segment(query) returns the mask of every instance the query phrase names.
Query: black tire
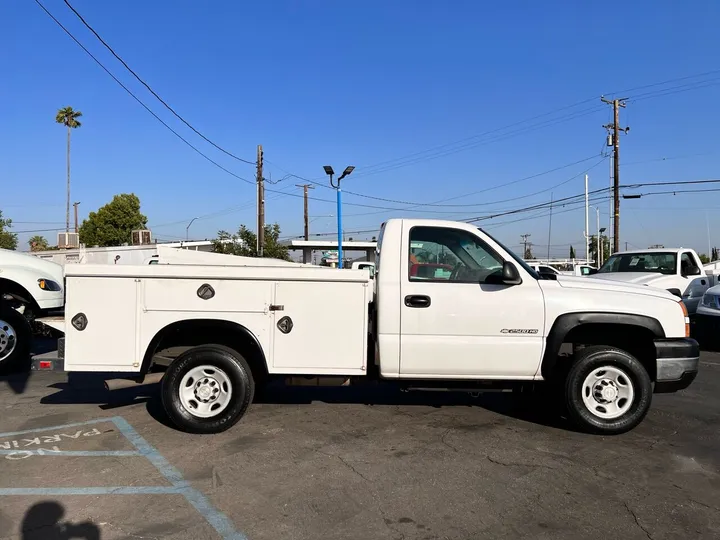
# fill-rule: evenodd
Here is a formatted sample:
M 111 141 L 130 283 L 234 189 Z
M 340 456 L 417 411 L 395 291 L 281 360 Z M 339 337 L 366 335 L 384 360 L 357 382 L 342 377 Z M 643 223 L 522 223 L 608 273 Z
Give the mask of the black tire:
M 32 334 L 30 325 L 23 315 L 16 310 L 0 300 L 0 359 L 0 374 L 8 374 L 30 370 L 30 355 L 32 340 Z M 2 358 L 11 347 L 13 351 L 6 357 Z
M 162 403 L 167 414 L 176 426 L 186 432 L 207 434 L 223 432 L 237 423 L 245 413 L 253 399 L 255 386 L 251 370 L 244 358 L 237 351 L 221 345 L 201 345 L 193 348 L 183 353 L 174 360 L 167 369 L 162 379 L 161 386 Z M 183 405 L 180 396 L 180 386 L 183 378 L 191 369 L 205 365 L 221 369 L 231 382 L 230 403 L 218 415 L 207 418 L 202 418 L 195 415 Z
M 610 346 L 590 346 L 581 351 L 567 376 L 565 383 L 565 403 L 571 420 L 585 431 L 608 435 L 620 434 L 631 430 L 643 420 L 651 405 L 653 388 L 652 382 L 646 369 L 637 359 L 625 351 Z M 620 416 L 612 419 L 602 418 L 588 408 L 583 399 L 583 385 L 587 377 L 594 371 L 603 367 L 616 368 L 632 383 L 633 397 L 627 410 Z M 599 407 L 604 406 L 598 402 Z

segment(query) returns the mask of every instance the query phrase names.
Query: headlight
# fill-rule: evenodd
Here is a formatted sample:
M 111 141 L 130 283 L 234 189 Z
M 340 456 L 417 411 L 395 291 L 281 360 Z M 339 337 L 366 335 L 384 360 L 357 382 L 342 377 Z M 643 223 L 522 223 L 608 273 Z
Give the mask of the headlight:
M 712 309 L 720 309 L 720 296 L 713 294 L 709 294 L 705 293 L 702 298 L 702 306 Z
M 38 286 L 43 290 L 51 292 L 56 292 L 62 290 L 61 286 L 57 283 L 51 280 L 43 279 L 38 279 Z

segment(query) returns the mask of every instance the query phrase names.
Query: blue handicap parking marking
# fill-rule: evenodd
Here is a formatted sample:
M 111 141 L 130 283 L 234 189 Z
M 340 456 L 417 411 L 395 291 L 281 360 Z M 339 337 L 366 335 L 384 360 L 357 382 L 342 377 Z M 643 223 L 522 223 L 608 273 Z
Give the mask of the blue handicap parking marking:
M 0 446 L 0 456 L 4 455 L 7 459 L 23 459 L 30 456 L 61 456 L 108 457 L 141 456 L 148 460 L 171 485 L 167 486 L 126 486 L 53 488 L 0 488 L 0 496 L 58 496 L 81 495 L 182 495 L 224 540 L 247 540 L 246 535 L 236 530 L 233 523 L 226 515 L 215 508 L 207 497 L 185 480 L 180 471 L 173 466 L 122 417 L 117 416 L 88 421 L 12 432 L 0 433 L 0 440 L 37 433 L 58 432 L 69 429 L 82 428 L 101 423 L 113 423 L 136 450 L 99 451 L 60 450 L 56 445 L 45 447 L 25 448 L 16 441 L 9 441 Z M 50 437 L 44 437 L 43 443 L 62 440 L 63 433 Z M 95 433 L 91 431 L 81 435 L 91 436 Z M 77 438 L 81 434 L 77 433 L 68 437 Z

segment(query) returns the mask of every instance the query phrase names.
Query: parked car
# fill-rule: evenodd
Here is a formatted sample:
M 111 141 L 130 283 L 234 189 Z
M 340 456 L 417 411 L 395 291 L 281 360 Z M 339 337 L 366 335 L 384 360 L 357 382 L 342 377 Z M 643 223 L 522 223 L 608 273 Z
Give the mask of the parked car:
M 700 303 L 697 308 L 695 324 L 697 338 L 703 346 L 715 350 L 720 349 L 720 284 L 708 289 L 704 294 Z

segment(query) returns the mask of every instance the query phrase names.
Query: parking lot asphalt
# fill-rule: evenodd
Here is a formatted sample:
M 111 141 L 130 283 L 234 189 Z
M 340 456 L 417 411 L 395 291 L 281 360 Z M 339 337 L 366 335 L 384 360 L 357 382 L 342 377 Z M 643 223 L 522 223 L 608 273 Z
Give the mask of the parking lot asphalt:
M 401 540 L 546 538 L 563 539 L 622 537 L 628 539 L 720 538 L 720 354 L 703 352 L 700 375 L 690 388 L 674 395 L 656 395 L 647 419 L 631 433 L 609 438 L 578 433 L 535 398 L 519 401 L 508 394 L 485 394 L 477 398 L 460 394 L 402 394 L 385 387 L 277 389 L 252 406 L 244 420 L 223 434 L 206 436 L 184 434 L 171 427 L 161 410 L 156 387 L 141 387 L 107 393 L 87 378 L 51 373 L 37 373 L 0 380 L 0 538 L 29 540 L 82 538 L 107 540 L 156 539 L 363 539 Z

